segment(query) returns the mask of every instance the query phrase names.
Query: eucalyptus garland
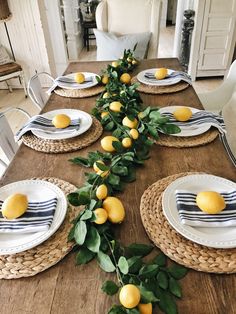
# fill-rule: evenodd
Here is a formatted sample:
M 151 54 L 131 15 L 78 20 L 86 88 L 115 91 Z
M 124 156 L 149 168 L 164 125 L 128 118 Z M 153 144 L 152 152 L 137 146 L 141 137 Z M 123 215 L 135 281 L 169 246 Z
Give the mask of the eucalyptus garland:
M 116 273 L 117 281 L 106 281 L 102 286 L 102 290 L 109 295 L 114 295 L 123 287 L 130 284 L 138 288 L 141 298 L 136 306 L 124 306 L 121 300 L 121 305 L 115 305 L 107 312 L 112 314 L 133 313 L 152 313 L 152 307 L 157 306 L 164 312 L 168 314 L 178 313 L 174 297 L 181 298 L 181 288 L 178 281 L 188 272 L 184 267 L 174 263 L 167 267 L 167 258 L 162 253 L 147 261 L 142 259 L 153 251 L 153 246 L 135 243 L 125 247 L 116 239 L 114 232 L 114 223 L 120 223 L 125 217 L 126 213 L 122 203 L 115 195 L 124 190 L 127 183 L 136 180 L 136 169 L 144 164 L 145 160 L 149 158 L 149 152 L 154 140 L 158 140 L 160 132 L 168 134 L 178 133 L 181 129 L 170 123 L 168 118 L 161 115 L 158 109 L 148 106 L 144 108 L 142 101 L 136 89 L 139 84 L 130 84 L 130 77 L 127 72 L 133 69 L 137 63 L 132 50 L 125 50 L 122 58 L 111 65 L 107 66 L 98 80 L 105 85 L 105 90 L 97 100 L 92 112 L 95 117 L 100 120 L 105 130 L 112 132 L 112 136 L 102 139 L 101 144 L 105 143 L 105 152 L 96 151 L 88 153 L 87 158 L 81 157 L 73 158 L 71 162 L 89 168 L 93 167 L 95 171 L 86 173 L 86 182 L 76 192 L 69 194 L 68 199 L 73 206 L 85 206 L 73 222 L 73 226 L 67 238 L 76 242 L 78 251 L 75 259 L 78 265 L 85 264 L 95 259 L 104 271 Z M 110 143 L 106 143 L 109 137 Z

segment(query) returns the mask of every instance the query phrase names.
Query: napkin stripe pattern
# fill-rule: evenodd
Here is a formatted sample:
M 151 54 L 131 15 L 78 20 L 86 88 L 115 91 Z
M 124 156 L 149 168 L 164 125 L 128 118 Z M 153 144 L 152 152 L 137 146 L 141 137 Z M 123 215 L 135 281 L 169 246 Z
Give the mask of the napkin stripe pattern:
M 173 85 L 175 83 L 176 79 L 180 79 L 186 82 L 191 85 L 192 83 L 191 78 L 187 73 L 179 71 L 175 71 L 168 75 L 167 75 L 165 79 L 160 80 L 156 79 L 155 74 L 154 72 L 147 72 L 144 74 L 144 78 L 145 76 L 147 82 L 149 81 L 154 83 L 155 82 L 165 82 L 169 84 L 169 83 L 173 81 Z
M 57 204 L 57 198 L 53 198 L 47 201 L 39 202 L 29 202 L 27 210 L 23 215 L 16 219 L 8 220 L 2 216 L 0 212 L 0 232 L 2 233 L 6 232 L 17 233 L 21 233 L 36 232 L 48 230 L 53 220 Z M 2 208 L 3 201 L 0 201 L 0 208 Z
M 233 163 L 234 167 L 236 167 L 236 158 L 231 150 L 230 146 L 229 145 L 225 134 L 220 134 L 220 139 L 223 144 L 224 147 L 232 163 Z
M 182 190 L 176 190 L 176 200 L 178 213 L 182 223 L 188 225 L 192 226 L 205 227 L 219 227 L 232 226 L 236 226 L 236 190 L 229 192 L 224 192 L 220 193 L 224 198 L 226 204 L 226 208 L 221 212 L 217 214 L 208 214 L 200 210 L 196 203 L 196 198 L 197 194 L 188 191 Z
M 36 115 L 28 120 L 26 124 L 17 132 L 15 137 L 16 137 L 17 142 L 26 132 L 33 130 L 45 131 L 45 132 L 53 134 L 59 134 L 71 132 L 74 132 L 78 130 L 80 125 L 80 118 L 72 120 L 69 126 L 65 128 L 61 129 L 55 128 L 52 123 L 52 120 L 46 118 L 39 115 Z

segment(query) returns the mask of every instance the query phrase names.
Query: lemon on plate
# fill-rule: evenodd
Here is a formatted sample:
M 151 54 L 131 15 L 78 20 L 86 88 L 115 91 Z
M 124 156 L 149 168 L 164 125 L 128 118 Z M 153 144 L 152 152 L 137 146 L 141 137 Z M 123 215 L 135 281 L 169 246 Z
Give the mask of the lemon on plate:
M 18 193 L 16 194 L 11 195 L 5 199 L 2 205 L 2 215 L 7 219 L 15 219 L 21 216 L 26 212 L 28 205 L 28 199 L 26 195 Z
M 85 82 L 85 75 L 81 72 L 77 72 L 79 73 L 76 73 L 74 78 L 77 83 L 80 84 L 81 84 Z
M 204 191 L 198 193 L 196 199 L 196 203 L 199 208 L 204 212 L 205 212 L 209 214 L 215 214 L 219 213 L 223 210 L 224 210 L 226 206 L 224 198 L 217 192 L 213 191 Z
M 52 124 L 57 128 L 65 128 L 69 126 L 71 122 L 71 121 L 70 117 L 65 114 L 58 114 L 54 116 L 52 120 Z
M 163 79 L 167 76 L 168 72 L 169 71 L 165 68 L 158 68 L 155 73 L 155 75 L 154 73 L 156 79 L 158 80 L 162 80 Z
M 141 297 L 140 291 L 138 287 L 132 284 L 125 284 L 121 289 L 119 293 L 119 299 L 121 304 L 126 308 L 130 309 L 134 308 L 139 304 Z
M 190 108 L 186 107 L 180 107 L 176 109 L 173 113 L 174 116 L 177 121 L 179 121 L 184 122 L 189 120 L 192 116 L 192 112 Z

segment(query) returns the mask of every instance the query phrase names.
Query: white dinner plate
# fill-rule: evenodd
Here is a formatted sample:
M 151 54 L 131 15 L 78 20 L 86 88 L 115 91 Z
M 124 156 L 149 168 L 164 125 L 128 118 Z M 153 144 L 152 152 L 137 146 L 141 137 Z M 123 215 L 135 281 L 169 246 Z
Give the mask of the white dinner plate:
M 162 202 L 162 206 L 164 214 L 171 226 L 184 237 L 196 243 L 210 247 L 219 248 L 232 248 L 236 247 L 236 228 L 234 227 L 211 228 L 190 226 L 182 224 L 178 213 L 175 194 L 175 190 L 187 190 L 191 192 L 198 193 L 201 191 L 215 191 L 219 193 L 223 191 L 231 191 L 236 189 L 236 183 L 220 177 L 204 174 L 197 174 L 195 175 L 191 175 L 179 178 L 170 184 L 163 193 Z
M 48 133 L 41 130 L 32 130 L 32 133 L 39 138 L 53 140 L 58 140 L 72 138 L 84 133 L 85 132 L 91 127 L 92 123 L 92 117 L 87 113 L 86 112 L 74 109 L 58 109 L 48 112 L 47 112 L 41 115 L 42 116 L 49 119 L 53 119 L 54 116 L 58 114 L 64 114 L 68 115 L 71 119 L 76 119 L 80 118 L 80 125 L 78 129 L 73 132 L 70 131 L 66 132 L 66 129 L 62 129 L 62 133 Z
M 0 255 L 9 254 L 13 254 L 21 252 L 32 248 L 40 244 L 46 240 L 55 233 L 62 223 L 65 217 L 67 210 L 67 201 L 65 196 L 61 189 L 55 185 L 49 182 L 41 180 L 24 180 L 9 184 L 0 188 L 0 200 L 5 200 L 9 196 L 13 194 L 18 193 L 26 194 L 29 201 L 42 201 L 50 199 L 56 196 L 57 200 L 57 205 L 52 223 L 50 227 L 47 231 L 38 232 L 22 234 L 0 233 Z
M 96 76 L 100 77 L 97 74 L 89 72 L 80 72 L 84 74 L 85 78 L 85 80 L 89 78 L 93 79 L 92 80 L 91 82 L 85 82 L 81 84 L 76 83 L 68 83 L 59 81 L 57 82 L 59 87 L 67 89 L 84 89 L 92 87 L 98 84 L 96 77 Z M 65 78 L 68 78 L 74 80 L 75 76 L 76 73 L 70 73 L 72 74 L 64 75 Z
M 154 75 L 158 68 L 153 68 L 151 69 L 147 69 L 138 73 L 137 78 L 140 82 L 147 85 L 158 86 L 166 86 L 175 84 L 181 81 L 181 78 L 179 77 L 168 78 L 160 80 L 153 79 L 149 79 L 145 77 L 145 73 L 151 73 Z M 167 69 L 168 76 L 169 75 L 175 70 Z
M 182 137 L 195 136 L 202 134 L 209 130 L 211 126 L 208 124 L 209 125 L 205 125 L 195 126 L 197 127 L 193 129 L 193 128 L 188 129 L 187 126 L 183 128 L 180 127 L 181 131 L 180 133 L 172 134 L 170 135 L 173 136 L 178 136 Z M 159 112 L 164 115 L 166 113 L 173 113 L 177 108 L 181 108 L 178 106 L 167 106 L 169 107 L 164 107 L 159 109 Z M 186 107 L 189 108 L 192 112 L 193 114 L 199 112 L 200 110 L 190 107 Z M 173 123 L 174 125 L 174 122 Z

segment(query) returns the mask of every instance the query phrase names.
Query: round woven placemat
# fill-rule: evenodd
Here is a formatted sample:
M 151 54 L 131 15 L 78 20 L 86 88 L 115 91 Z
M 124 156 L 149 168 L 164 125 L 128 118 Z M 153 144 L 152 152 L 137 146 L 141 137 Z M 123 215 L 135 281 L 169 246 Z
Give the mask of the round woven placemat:
M 180 264 L 198 271 L 217 273 L 236 273 L 236 248 L 232 249 L 217 249 L 204 246 L 195 243 L 187 239 L 175 231 L 170 225 L 163 214 L 162 205 L 162 194 L 168 185 L 178 178 L 188 175 L 195 174 L 193 173 L 181 173 L 179 174 L 173 175 L 157 181 L 146 190 L 142 196 L 140 208 L 141 218 L 145 229 L 149 237 L 154 243 L 158 247 L 170 258 Z
M 0 255 L 0 279 L 13 279 L 32 276 L 49 268 L 57 263 L 71 251 L 74 245 L 74 242 L 68 242 L 67 240 L 68 234 L 72 226 L 71 221 L 77 216 L 80 209 L 78 207 L 68 206 L 68 210 L 65 218 L 62 224 L 59 228 L 54 235 L 44 242 L 36 247 L 20 253 L 9 255 Z M 44 180 L 54 184 L 58 186 L 66 195 L 76 190 L 75 186 L 65 181 L 55 178 L 35 178 L 37 179 Z
M 65 89 L 58 87 L 53 91 L 58 95 L 65 97 L 76 98 L 81 98 L 94 96 L 99 94 L 104 91 L 104 86 L 98 85 L 96 85 L 96 86 L 88 88 L 82 89 L 78 89 L 74 90 L 70 89 Z
M 137 91 L 149 94 L 157 94 L 172 93 L 180 91 L 185 89 L 190 86 L 189 85 L 189 84 L 183 81 L 173 85 L 163 86 L 153 86 L 144 84 L 138 81 L 137 77 L 136 76 L 132 78 L 131 83 L 137 83 L 137 81 L 140 85 L 137 87 Z
M 204 145 L 209 143 L 216 139 L 219 133 L 216 129 L 212 129 L 210 130 L 197 136 L 185 137 L 180 137 L 168 135 L 160 134 L 160 137 L 155 143 L 161 146 L 174 147 L 178 148 L 193 147 Z
M 37 151 L 48 153 L 62 153 L 75 151 L 91 145 L 94 142 L 102 135 L 103 129 L 101 124 L 98 120 L 93 117 L 93 123 L 90 129 L 86 132 L 76 137 L 70 139 L 62 140 L 45 140 L 37 137 L 31 133 L 25 134 L 22 138 L 25 145 Z

